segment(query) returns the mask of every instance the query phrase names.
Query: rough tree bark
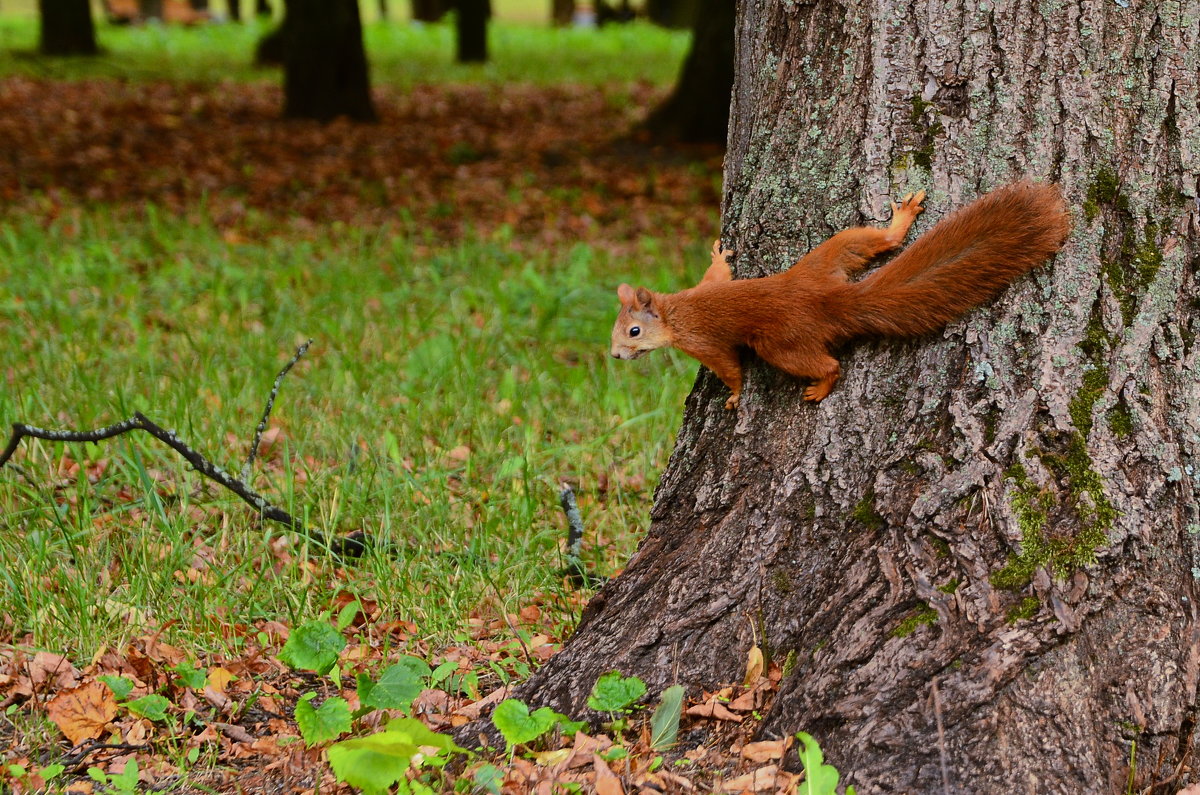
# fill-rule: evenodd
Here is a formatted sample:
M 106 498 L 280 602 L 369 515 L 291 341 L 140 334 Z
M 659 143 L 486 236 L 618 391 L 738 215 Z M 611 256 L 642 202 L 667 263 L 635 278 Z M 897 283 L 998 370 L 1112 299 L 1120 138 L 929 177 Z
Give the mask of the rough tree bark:
M 643 126 L 655 139 L 669 141 L 725 143 L 729 119 L 730 91 L 734 78 L 734 38 L 735 0 L 696 0 L 692 42 L 678 81 L 670 96 L 649 115 Z
M 40 54 L 56 56 L 94 55 L 98 52 L 90 4 L 88 0 L 39 0 L 40 22 L 40 37 L 39 50 Z
M 283 39 L 285 117 L 327 121 L 342 115 L 357 121 L 375 121 L 376 116 L 370 95 L 368 70 L 358 0 L 288 0 L 285 19 L 280 29 Z
M 830 398 L 816 406 L 801 403 L 802 384 L 756 364 L 737 414 L 721 409 L 727 390 L 705 372 L 688 400 L 675 452 L 656 494 L 650 531 L 624 572 L 594 597 L 571 640 L 519 693 L 529 701 L 579 715 L 595 678 L 612 667 L 647 680 L 653 691 L 680 680 L 694 691 L 740 680 L 754 638 L 790 670 L 761 730 L 768 737 L 809 730 L 861 792 L 943 792 L 942 759 L 951 792 L 1091 793 L 1125 791 L 1131 746 L 1136 741 L 1135 791 L 1171 792 L 1197 778 L 1194 751 L 1200 640 L 1200 510 L 1200 301 L 1196 299 L 1200 266 L 1199 4 L 1070 0 L 1053 4 L 1014 0 L 897 5 L 866 0 L 743 1 L 737 31 L 737 72 L 725 174 L 722 240 L 735 249 L 738 276 L 778 272 L 838 228 L 886 219 L 888 199 L 920 187 L 931 191 L 917 233 L 989 188 L 1024 176 L 1060 181 L 1075 212 L 1073 235 L 1056 260 L 928 341 L 859 344 L 841 355 L 845 377 Z

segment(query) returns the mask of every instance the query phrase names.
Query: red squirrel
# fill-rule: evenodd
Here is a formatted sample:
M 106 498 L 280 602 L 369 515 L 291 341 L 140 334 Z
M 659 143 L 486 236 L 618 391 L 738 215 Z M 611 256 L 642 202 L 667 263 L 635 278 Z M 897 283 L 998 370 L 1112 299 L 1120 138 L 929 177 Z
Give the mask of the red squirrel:
M 733 280 L 724 249 L 714 242 L 711 265 L 697 286 L 667 295 L 623 284 L 617 289 L 621 307 L 612 334 L 611 356 L 632 360 L 654 349 L 670 345 L 699 360 L 732 390 L 724 408 L 732 409 L 739 403 L 743 378 L 739 348 L 750 347 L 765 361 L 794 376 L 814 381 L 804 392 L 804 400 L 819 401 L 827 397 L 840 376 L 840 366 L 830 351 L 843 342 L 866 337 L 917 337 L 940 329 L 972 308 L 985 303 L 1018 277 L 1044 262 L 1062 246 L 1070 229 L 1070 218 L 1057 186 L 1024 181 L 997 189 L 939 222 L 895 258 L 860 281 L 848 281 L 873 258 L 900 247 L 915 217 L 923 211 L 924 190 L 891 204 L 893 215 L 888 228 L 859 227 L 842 231 L 809 252 L 785 273 L 759 278 Z

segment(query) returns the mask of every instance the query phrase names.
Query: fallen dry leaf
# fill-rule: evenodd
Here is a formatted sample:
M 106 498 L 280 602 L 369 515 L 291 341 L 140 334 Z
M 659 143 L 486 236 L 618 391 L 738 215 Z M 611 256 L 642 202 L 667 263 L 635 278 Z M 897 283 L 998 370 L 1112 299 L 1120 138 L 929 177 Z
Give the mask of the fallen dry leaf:
M 33 685 L 41 691 L 48 687 L 53 690 L 75 687 L 78 683 L 78 672 L 66 657 L 48 652 L 42 651 L 36 653 L 29 663 L 28 674 Z
M 103 732 L 106 725 L 117 715 L 117 704 L 109 688 L 97 680 L 79 687 L 62 691 L 47 704 L 47 714 L 73 744 L 77 745 L 86 740 L 98 738 Z
M 572 754 L 566 764 L 567 768 L 578 768 L 583 767 L 590 763 L 594 755 L 611 747 L 612 741 L 609 737 L 601 735 L 594 737 L 588 735 L 583 732 L 576 732 Z
M 719 720 L 731 721 L 740 723 L 744 718 L 730 711 L 719 701 L 714 698 L 704 703 L 693 706 L 686 711 L 687 715 L 699 717 L 712 718 Z
M 742 747 L 741 755 L 750 761 L 759 763 L 782 758 L 790 746 L 793 739 L 790 735 L 782 740 L 751 742 Z
M 612 771 L 604 760 L 599 755 L 593 755 L 593 764 L 595 772 L 595 789 L 598 795 L 624 795 L 624 789 L 619 779 Z
M 747 669 L 743 685 L 749 687 L 756 683 L 763 674 L 764 666 L 764 658 L 761 649 L 756 645 L 749 650 L 747 661 Z
M 497 703 L 507 697 L 511 690 L 507 687 L 501 687 L 481 699 L 457 710 L 453 714 L 465 717 L 472 721 L 478 718 L 484 709 Z
M 738 793 L 747 791 L 754 792 L 774 791 L 776 787 L 776 778 L 779 771 L 777 765 L 769 765 L 738 777 L 722 782 L 721 791 Z
M 224 693 L 227 686 L 235 677 L 233 673 L 223 667 L 215 666 L 208 669 L 208 686 L 218 693 Z
M 757 706 L 756 701 L 756 690 L 750 690 L 729 702 L 728 708 L 732 710 L 746 712 L 754 710 Z

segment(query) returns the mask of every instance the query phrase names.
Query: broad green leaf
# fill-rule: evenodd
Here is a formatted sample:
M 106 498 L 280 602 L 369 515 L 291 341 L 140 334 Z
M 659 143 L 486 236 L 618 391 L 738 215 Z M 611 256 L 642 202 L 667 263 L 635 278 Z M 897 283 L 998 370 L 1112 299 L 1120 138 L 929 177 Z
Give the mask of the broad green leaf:
M 45 781 L 48 781 L 58 776 L 66 770 L 65 766 L 61 764 L 55 763 L 39 769 L 36 774 Z
M 185 687 L 195 690 L 203 690 L 207 682 L 207 672 L 201 669 L 197 669 L 185 662 L 178 665 L 173 668 L 180 678 Z
M 324 619 L 319 619 L 303 625 L 293 631 L 278 656 L 280 660 L 294 669 L 311 670 L 323 675 L 333 667 L 346 643 L 342 635 Z
M 535 740 L 551 729 L 557 721 L 556 713 L 548 707 L 542 707 L 531 714 L 527 705 L 517 699 L 507 699 L 496 706 L 491 717 L 492 722 L 501 733 L 509 745 L 515 746 Z
M 14 778 L 24 778 L 28 773 L 27 769 L 23 766 L 19 764 L 9 764 L 8 766 L 9 775 Z
M 457 745 L 450 736 L 434 732 L 418 719 L 406 717 L 390 720 L 384 730 L 390 733 L 404 736 L 415 745 L 422 747 L 434 747 L 450 752 L 460 752 L 465 753 L 465 749 Z
M 155 721 L 165 720 L 167 716 L 167 709 L 170 705 L 170 700 L 158 694 L 151 694 L 126 703 L 127 708 L 136 715 Z
M 405 777 L 412 758 L 420 749 L 403 734 L 385 731 L 366 737 L 347 740 L 333 744 L 327 750 L 328 759 L 339 781 L 361 789 L 366 793 L 382 793 Z
M 458 662 L 452 660 L 441 663 L 430 675 L 430 682 L 431 686 L 435 686 L 447 678 L 458 669 Z
M 571 736 L 588 728 L 588 721 L 573 721 L 566 715 L 555 711 L 554 716 L 560 731 L 565 736 Z
M 388 667 L 383 673 L 377 683 L 367 689 L 364 695 L 361 679 L 359 682 L 359 696 L 363 705 L 379 708 L 408 710 L 413 700 L 420 694 L 431 672 L 429 666 L 422 660 L 409 656 L 402 656 L 397 663 Z
M 120 774 L 113 774 L 109 776 L 109 784 L 115 787 L 122 792 L 133 792 L 138 782 L 139 767 L 135 759 L 129 759 L 126 764 L 123 770 Z
M 351 729 L 351 715 L 347 701 L 340 697 L 331 697 L 325 700 L 318 709 L 313 707 L 310 700 L 316 695 L 309 692 L 296 705 L 294 713 L 301 735 L 305 742 L 309 746 L 335 739 Z
M 801 783 L 798 791 L 800 795 L 836 795 L 836 789 L 839 779 L 839 773 L 835 767 L 824 764 L 823 754 L 817 741 L 810 735 L 805 732 L 798 732 L 795 736 L 801 741 L 803 748 L 798 752 L 805 771 L 805 778 Z
M 101 784 L 107 784 L 108 780 L 108 776 L 105 771 L 98 767 L 92 766 L 87 769 L 87 775 L 95 781 Z
M 664 750 L 673 746 L 676 742 L 681 715 L 685 688 L 678 684 L 667 688 L 662 692 L 659 705 L 655 710 L 651 720 L 651 730 L 650 747 L 654 750 Z
M 339 612 L 336 622 L 336 628 L 340 631 L 345 629 L 351 624 L 361 608 L 360 602 L 356 600 L 344 606 Z
M 636 677 L 623 677 L 619 671 L 611 671 L 600 676 L 592 690 L 587 702 L 589 708 L 603 712 L 616 712 L 629 706 L 645 695 L 646 687 L 643 681 Z
M 130 679 L 123 676 L 115 675 L 102 675 L 95 678 L 107 686 L 112 692 L 116 699 L 121 700 L 125 699 L 131 693 L 135 683 Z
M 501 787 L 505 773 L 501 768 L 491 764 L 485 764 L 480 769 L 475 772 L 473 779 L 477 787 L 495 795 L 500 795 L 501 791 Z

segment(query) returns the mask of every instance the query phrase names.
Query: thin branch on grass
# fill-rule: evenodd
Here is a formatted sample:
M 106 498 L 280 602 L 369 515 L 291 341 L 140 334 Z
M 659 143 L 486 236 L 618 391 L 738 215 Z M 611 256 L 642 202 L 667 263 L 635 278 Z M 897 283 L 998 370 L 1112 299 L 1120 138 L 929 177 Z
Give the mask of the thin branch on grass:
M 72 773 L 82 772 L 83 766 L 89 756 L 97 752 L 105 750 L 138 751 L 150 748 L 150 744 L 112 743 L 106 743 L 93 739 L 84 741 L 58 760 L 66 769 Z
M 177 452 L 201 474 L 227 488 L 249 505 L 263 518 L 285 525 L 330 549 L 335 555 L 360 556 L 366 547 L 364 533 L 355 533 L 348 536 L 330 539 L 318 530 L 306 528 L 302 522 L 255 491 L 243 481 L 213 463 L 178 437 L 174 431 L 163 428 L 138 411 L 129 419 L 91 431 L 51 430 L 20 423 L 12 424 L 12 434 L 6 447 L 0 455 L 0 468 L 4 467 L 15 452 L 22 439 L 29 437 L 58 442 L 98 442 L 135 430 L 143 430 Z M 306 342 L 298 351 L 297 355 L 276 380 L 264 419 L 268 415 L 281 378 L 307 348 Z
M 602 579 L 588 572 L 582 561 L 582 545 L 584 530 L 583 522 L 572 487 L 564 481 L 560 487 L 559 498 L 561 507 L 567 519 L 568 527 L 566 562 L 563 572 L 575 586 L 584 587 L 598 583 Z
M 292 368 L 307 351 L 313 340 L 309 339 L 298 347 L 295 354 L 276 376 L 262 416 L 256 428 L 247 458 L 241 470 L 240 479 L 244 481 L 249 481 L 252 466 L 257 455 L 262 435 L 266 430 L 271 412 L 283 379 Z

